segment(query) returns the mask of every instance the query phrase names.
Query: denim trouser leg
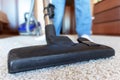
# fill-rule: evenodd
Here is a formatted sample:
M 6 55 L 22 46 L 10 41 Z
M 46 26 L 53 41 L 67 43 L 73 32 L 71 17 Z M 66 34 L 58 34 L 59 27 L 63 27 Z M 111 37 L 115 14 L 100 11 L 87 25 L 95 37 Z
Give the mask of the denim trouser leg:
M 84 34 L 90 35 L 91 33 L 92 19 L 90 7 L 90 0 L 74 0 L 75 2 L 75 8 L 76 22 L 76 31 L 79 37 L 80 36 Z
M 52 4 L 55 5 L 55 14 L 54 19 L 53 19 L 56 32 L 56 35 L 59 36 L 60 35 L 60 31 L 62 26 L 62 21 L 64 13 L 65 4 L 66 0 L 52 0 Z

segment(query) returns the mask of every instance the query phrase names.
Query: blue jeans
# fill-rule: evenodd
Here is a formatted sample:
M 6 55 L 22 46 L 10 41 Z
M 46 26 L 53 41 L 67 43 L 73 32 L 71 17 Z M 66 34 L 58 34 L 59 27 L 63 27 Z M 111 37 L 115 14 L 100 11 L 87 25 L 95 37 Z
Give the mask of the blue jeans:
M 92 19 L 90 7 L 90 0 L 74 0 L 75 2 L 74 1 L 75 5 L 75 9 L 76 23 L 76 31 L 79 37 L 80 36 L 84 34 L 90 35 L 91 33 Z M 62 20 L 64 15 L 64 11 L 66 0 L 52 0 L 52 4 L 55 5 L 55 14 L 54 19 L 53 19 L 56 32 L 57 37 L 59 34 L 60 36 L 60 32 L 62 24 Z

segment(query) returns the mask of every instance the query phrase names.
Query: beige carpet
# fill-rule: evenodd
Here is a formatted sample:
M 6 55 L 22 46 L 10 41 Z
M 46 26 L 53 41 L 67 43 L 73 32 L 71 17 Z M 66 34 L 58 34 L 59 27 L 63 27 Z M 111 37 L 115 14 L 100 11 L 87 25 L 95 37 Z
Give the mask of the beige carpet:
M 113 57 L 105 59 L 93 60 L 85 62 L 80 62 L 72 64 L 59 66 L 47 68 L 34 70 L 25 72 L 22 72 L 14 74 L 10 74 L 8 73 L 7 64 L 7 59 L 8 53 L 11 49 L 25 46 L 38 45 L 43 44 L 41 45 L 46 44 L 45 39 L 44 41 L 44 36 L 39 37 L 33 37 L 15 36 L 17 37 L 12 37 L 0 39 L 0 80 L 120 80 L 120 37 L 108 36 L 92 36 L 92 38 L 95 42 L 103 44 L 110 46 L 114 48 L 116 52 L 116 55 Z M 77 36 L 70 36 L 71 39 L 76 42 Z

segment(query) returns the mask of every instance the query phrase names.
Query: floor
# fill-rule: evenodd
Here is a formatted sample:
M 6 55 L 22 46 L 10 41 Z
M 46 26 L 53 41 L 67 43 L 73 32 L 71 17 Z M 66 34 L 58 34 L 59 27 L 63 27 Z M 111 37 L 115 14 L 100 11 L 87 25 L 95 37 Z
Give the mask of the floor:
M 96 35 L 92 35 L 91 38 L 97 43 L 106 45 L 111 47 L 115 49 L 115 56 L 114 56 L 110 58 L 96 60 L 92 60 L 85 62 L 80 62 L 72 64 L 58 66 L 54 67 L 39 69 L 30 71 L 22 72 L 14 74 L 10 74 L 8 73 L 8 69 L 7 64 L 8 54 L 11 49 L 16 48 L 28 46 L 38 45 L 42 45 L 46 44 L 45 37 L 44 35 L 39 37 L 25 36 L 11 36 L 13 37 L 8 36 L 7 38 L 1 38 L 0 41 L 0 80 L 120 80 L 120 37 L 118 36 L 110 36 Z M 75 35 L 67 35 L 75 42 L 76 42 L 77 36 Z

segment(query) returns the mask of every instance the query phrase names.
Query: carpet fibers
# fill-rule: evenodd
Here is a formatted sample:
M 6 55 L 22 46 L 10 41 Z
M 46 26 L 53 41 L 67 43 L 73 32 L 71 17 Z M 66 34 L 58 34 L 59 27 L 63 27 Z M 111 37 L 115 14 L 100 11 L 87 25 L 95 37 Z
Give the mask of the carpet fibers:
M 0 80 L 120 80 L 120 41 L 120 37 L 115 36 L 97 36 L 93 35 L 92 38 L 96 43 L 99 43 L 110 46 L 115 49 L 115 56 L 109 58 L 96 60 L 85 61 L 83 62 L 79 62 L 71 64 L 64 65 L 53 67 L 46 68 L 34 70 L 23 72 L 18 73 L 14 74 L 9 74 L 8 72 L 7 65 L 7 61 L 8 53 L 11 49 L 21 47 L 35 45 L 41 45 L 46 44 L 44 35 L 40 37 L 36 37 L 26 36 L 28 37 L 22 36 L 18 36 L 6 38 L 0 39 Z M 68 37 L 70 37 L 75 43 L 77 38 L 77 36 L 76 35 L 72 36 L 74 35 Z

